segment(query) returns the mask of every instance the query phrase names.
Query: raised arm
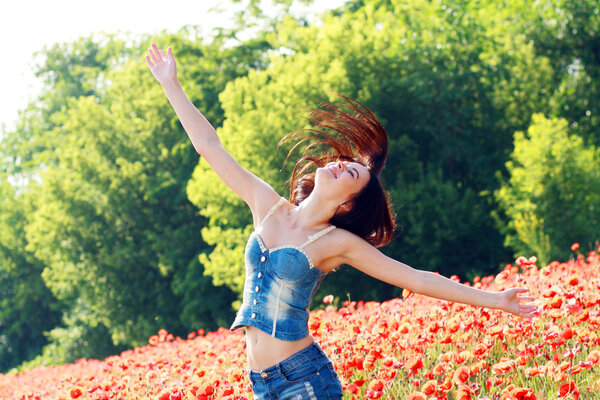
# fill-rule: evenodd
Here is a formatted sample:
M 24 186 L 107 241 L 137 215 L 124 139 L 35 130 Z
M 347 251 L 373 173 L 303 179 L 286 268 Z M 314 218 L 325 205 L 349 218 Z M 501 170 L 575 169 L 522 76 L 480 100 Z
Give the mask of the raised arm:
M 526 304 L 535 300 L 532 296 L 518 296 L 518 294 L 528 292 L 528 288 L 513 288 L 500 292 L 495 292 L 477 289 L 454 281 L 443 276 L 427 271 L 418 270 L 386 256 L 374 247 L 358 237 L 348 232 L 344 232 L 346 238 L 341 261 L 358 269 L 367 274 L 390 284 L 421 294 L 448 301 L 483 307 L 500 309 L 521 317 L 533 317 L 537 310 L 536 305 Z
M 249 205 L 256 220 L 261 213 L 280 197 L 269 185 L 239 165 L 235 159 L 224 149 L 215 130 L 208 120 L 202 115 L 189 99 L 182 88 L 177 78 L 176 63 L 172 50 L 169 46 L 166 54 L 157 48 L 153 42 L 145 58 L 148 65 L 153 75 L 162 86 L 169 101 L 180 120 L 196 151 L 208 162 L 211 167 L 224 182 L 228 186 Z

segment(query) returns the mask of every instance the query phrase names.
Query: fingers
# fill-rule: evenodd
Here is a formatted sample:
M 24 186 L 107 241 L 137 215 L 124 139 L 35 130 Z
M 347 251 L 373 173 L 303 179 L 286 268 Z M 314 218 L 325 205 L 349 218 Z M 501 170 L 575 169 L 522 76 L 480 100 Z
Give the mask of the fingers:
M 515 315 L 517 315 L 524 318 L 530 318 L 535 316 L 539 311 L 539 310 L 538 306 L 534 305 L 521 305 L 520 304 L 518 313 Z
M 530 302 L 535 301 L 535 299 L 534 297 L 526 296 L 528 297 L 523 296 L 522 297 L 518 297 L 518 299 L 522 302 Z
M 147 55 L 146 54 L 145 59 L 147 63 L 150 68 L 153 68 L 153 65 L 151 61 L 149 56 Z
M 517 287 L 519 288 L 514 288 L 512 289 L 514 294 L 514 296 L 518 298 L 520 302 L 530 302 L 535 300 L 537 298 L 530 296 L 518 296 L 518 294 L 529 292 L 529 288 Z
M 537 311 L 538 307 L 534 305 L 524 305 L 520 306 L 520 309 L 525 312 L 533 312 Z
M 532 313 L 525 313 L 518 315 L 524 318 L 531 318 L 535 316 L 537 314 L 534 312 L 530 312 Z
M 152 43 L 150 48 L 148 50 L 147 62 L 149 62 L 149 66 L 153 66 L 163 61 L 176 62 L 170 45 L 167 50 L 168 55 L 161 49 L 159 49 L 155 43 Z
M 148 50 L 148 52 L 154 64 L 158 64 L 160 60 L 159 56 L 158 49 L 155 43 L 152 43 L 151 47 Z
M 509 289 L 510 293 L 506 293 L 508 302 L 511 302 L 516 309 L 514 315 L 525 318 L 530 318 L 535 316 L 539 313 L 539 309 L 537 305 L 531 303 L 537 299 L 535 297 L 528 295 L 519 295 L 530 291 L 525 287 L 517 287 Z

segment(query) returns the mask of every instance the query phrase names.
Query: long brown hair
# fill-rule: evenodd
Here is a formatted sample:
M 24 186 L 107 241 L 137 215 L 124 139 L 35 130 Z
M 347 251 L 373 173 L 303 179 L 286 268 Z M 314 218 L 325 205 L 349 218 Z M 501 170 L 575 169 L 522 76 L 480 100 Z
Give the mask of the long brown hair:
M 320 103 L 320 108 L 311 110 L 308 119 L 312 127 L 292 132 L 284 137 L 280 143 L 291 141 L 297 141 L 288 154 L 288 159 L 295 150 L 304 145 L 301 149 L 301 158 L 296 162 L 290 180 L 290 202 L 297 205 L 309 196 L 314 188 L 315 173 L 313 169 L 322 167 L 333 161 L 354 161 L 362 164 L 369 170 L 370 178 L 367 184 L 352 200 L 352 209 L 346 213 L 334 216 L 330 222 L 336 226 L 354 233 L 367 241 L 376 247 L 382 247 L 391 240 L 394 228 L 394 220 L 388 195 L 381 185 L 379 177 L 386 161 L 388 149 L 388 135 L 371 110 L 357 100 L 345 96 L 340 96 L 347 102 L 340 104 Z

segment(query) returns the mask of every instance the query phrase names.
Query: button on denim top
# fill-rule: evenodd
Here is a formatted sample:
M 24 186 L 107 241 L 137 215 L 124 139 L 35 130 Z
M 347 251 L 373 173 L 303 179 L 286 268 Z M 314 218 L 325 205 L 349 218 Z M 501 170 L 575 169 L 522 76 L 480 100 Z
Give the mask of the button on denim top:
M 335 228 L 335 226 L 330 226 L 310 236 L 302 246 L 285 245 L 270 249 L 266 248 L 259 234 L 255 232 L 251 234 L 245 249 L 245 279 L 243 297 L 243 302 L 230 329 L 234 330 L 247 325 L 255 327 L 281 340 L 292 341 L 301 339 L 308 335 L 308 308 L 325 275 L 323 271 L 316 267 L 304 247 Z M 269 211 L 259 226 L 286 200 L 282 197 Z

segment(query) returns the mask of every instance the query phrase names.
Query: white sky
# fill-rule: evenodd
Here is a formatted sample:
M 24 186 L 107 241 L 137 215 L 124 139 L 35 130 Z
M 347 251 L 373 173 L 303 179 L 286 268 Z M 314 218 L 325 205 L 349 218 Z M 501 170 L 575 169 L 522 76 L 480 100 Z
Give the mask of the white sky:
M 188 24 L 204 26 L 203 32 L 209 33 L 215 26 L 226 26 L 233 16 L 233 12 L 225 13 L 207 13 L 210 9 L 224 2 L 217 0 L 104 0 L 100 1 L 78 0 L 16 0 L 4 2 L 0 10 L 0 33 L 2 53 L 0 76 L 0 125 L 13 126 L 18 116 L 18 110 L 23 109 L 38 93 L 39 84 L 33 74 L 34 53 L 51 44 L 72 41 L 81 36 L 88 36 L 92 33 L 101 31 L 111 33 L 121 32 L 146 33 L 158 32 L 165 29 L 171 33 Z M 308 13 L 317 12 L 342 5 L 345 0 L 315 0 Z

